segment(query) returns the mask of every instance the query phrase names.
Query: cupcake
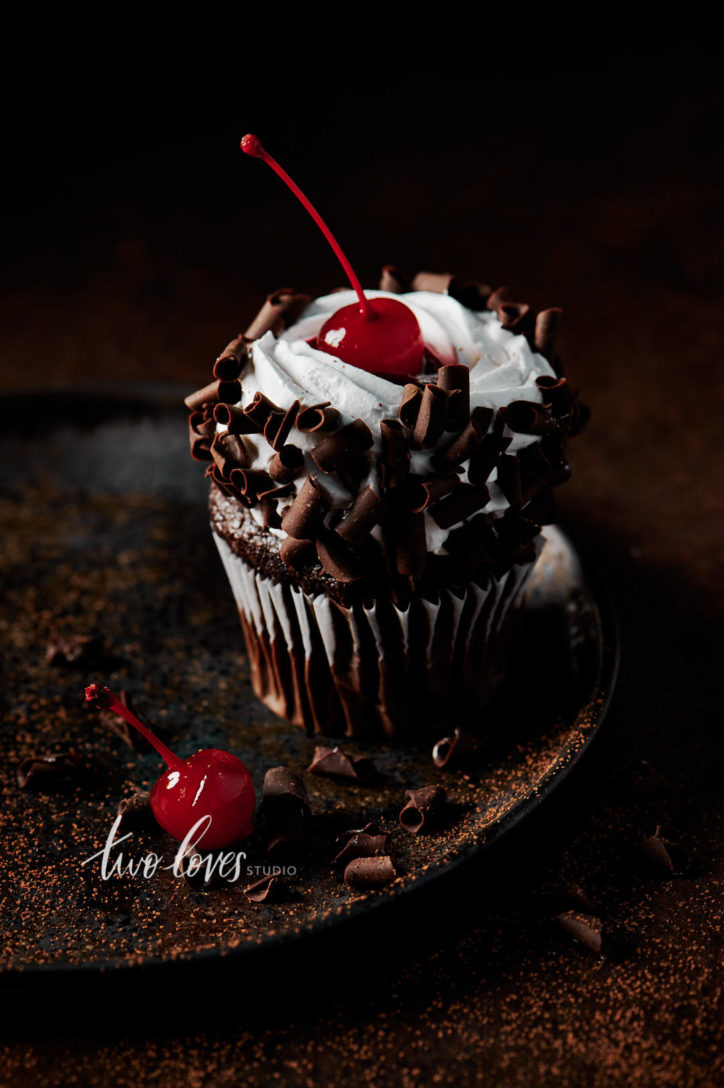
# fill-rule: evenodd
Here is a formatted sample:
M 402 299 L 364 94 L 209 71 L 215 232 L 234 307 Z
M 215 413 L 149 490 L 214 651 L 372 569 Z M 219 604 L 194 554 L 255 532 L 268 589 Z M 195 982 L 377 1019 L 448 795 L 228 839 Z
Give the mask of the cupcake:
M 553 347 L 558 309 L 535 314 L 505 290 L 422 272 L 409 285 L 388 266 L 377 291 L 364 292 L 368 300 L 396 299 L 415 317 L 422 343 L 418 372 L 404 380 L 399 374 L 372 373 L 335 355 L 335 316 L 356 303 L 353 290 L 313 299 L 288 289 L 271 294 L 254 322 L 216 358 L 212 383 L 187 398 L 192 457 L 209 464 L 211 528 L 240 613 L 257 696 L 278 715 L 314 733 L 363 737 L 418 736 L 463 712 L 467 719 L 485 705 L 503 678 L 526 585 L 542 548 L 541 527 L 554 518 L 552 489 L 569 478 L 565 440 L 580 429 L 585 413 L 561 372 Z

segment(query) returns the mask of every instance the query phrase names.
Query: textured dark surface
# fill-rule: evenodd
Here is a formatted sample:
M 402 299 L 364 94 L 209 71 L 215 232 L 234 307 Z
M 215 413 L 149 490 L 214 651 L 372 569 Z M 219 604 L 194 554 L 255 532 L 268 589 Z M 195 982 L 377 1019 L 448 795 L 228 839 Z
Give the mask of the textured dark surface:
M 6 1009 L 1 1079 L 18 1084 L 494 1085 L 502 1088 L 714 1086 L 722 1081 L 723 756 L 721 718 L 723 318 L 721 58 L 719 41 L 705 20 L 659 13 L 637 34 L 632 12 L 591 13 L 573 28 L 547 11 L 536 20 L 485 9 L 471 28 L 452 16 L 368 43 L 356 55 L 320 49 L 319 22 L 303 11 L 304 26 L 256 37 L 246 24 L 234 41 L 224 20 L 205 32 L 190 9 L 154 38 L 153 27 L 122 19 L 101 48 L 72 56 L 36 24 L 14 51 L 21 76 L 12 85 L 8 125 L 23 136 L 6 177 L 15 195 L 2 206 L 10 227 L 1 282 L 5 389 L 95 378 L 179 382 L 198 388 L 219 348 L 254 314 L 267 290 L 292 282 L 315 293 L 340 281 L 320 237 L 261 166 L 240 160 L 239 133 L 254 127 L 325 210 L 369 285 L 387 260 L 507 283 L 536 306 L 563 305 L 561 354 L 594 413 L 590 427 L 574 448 L 574 478 L 559 495 L 564 520 L 593 553 L 617 596 L 623 639 L 623 673 L 609 723 L 584 764 L 540 819 L 502 842 L 460 888 L 342 961 L 333 949 L 286 974 L 239 973 L 228 996 L 216 1002 L 204 983 L 148 1002 L 55 1003 L 50 1011 Z M 581 885 L 603 927 L 604 962 L 555 933 L 541 889 L 561 879 Z M 639 866 L 635 846 L 657 827 L 693 852 L 696 864 L 686 875 L 664 877 Z

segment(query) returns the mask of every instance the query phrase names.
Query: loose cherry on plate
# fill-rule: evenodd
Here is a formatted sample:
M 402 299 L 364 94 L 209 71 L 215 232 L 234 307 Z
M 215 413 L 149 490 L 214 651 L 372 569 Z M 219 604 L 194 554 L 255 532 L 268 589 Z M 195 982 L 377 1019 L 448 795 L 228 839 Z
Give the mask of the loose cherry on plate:
M 201 834 L 194 838 L 195 845 L 207 849 L 215 849 L 229 845 L 250 835 L 255 802 L 253 781 L 245 764 L 231 753 L 217 749 L 200 750 L 185 760 L 180 759 L 157 738 L 107 687 L 91 684 L 85 690 L 86 702 L 119 715 L 143 735 L 167 763 L 168 769 L 154 784 L 150 797 L 151 808 L 156 821 L 176 839 L 181 842 L 202 817 L 211 817 Z
M 340 308 L 322 326 L 315 344 L 317 348 L 361 369 L 392 380 L 402 381 L 423 371 L 424 344 L 419 324 L 412 311 L 401 301 L 389 298 L 366 299 L 358 278 L 340 246 L 321 216 L 297 185 L 265 149 L 256 135 L 248 134 L 240 141 L 244 152 L 263 161 L 273 169 L 301 202 L 323 233 L 343 267 L 360 302 Z

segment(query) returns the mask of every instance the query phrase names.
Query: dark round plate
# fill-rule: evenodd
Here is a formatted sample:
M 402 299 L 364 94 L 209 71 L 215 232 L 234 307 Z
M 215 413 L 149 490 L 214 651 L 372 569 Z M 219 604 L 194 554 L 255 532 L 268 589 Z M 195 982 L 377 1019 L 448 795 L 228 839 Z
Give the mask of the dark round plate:
M 216 890 L 195 893 L 169 871 L 102 882 L 97 863 L 81 864 L 105 843 L 119 798 L 154 779 L 161 769 L 155 753 L 134 751 L 83 707 L 83 685 L 94 679 L 129 690 L 168 743 L 184 756 L 201 747 L 229 747 L 248 763 L 258 786 L 267 768 L 283 762 L 304 773 L 317 742 L 268 713 L 253 697 L 237 614 L 209 532 L 203 471 L 189 460 L 180 389 L 100 387 L 0 398 L 0 501 L 6 532 L 0 552 L 4 585 L 0 616 L 7 643 L 3 677 L 7 703 L 2 738 L 4 845 L 0 865 L 2 951 L 0 973 L 4 988 L 40 990 L 62 983 L 128 985 L 153 980 L 168 985 L 176 973 L 294 946 L 324 932 L 341 931 L 392 906 L 412 903 L 423 888 L 446 877 L 535 810 L 566 776 L 599 729 L 614 687 L 618 639 L 609 606 L 570 542 L 558 529 L 549 530 L 546 557 L 531 586 L 510 676 L 491 708 L 469 710 L 487 740 L 476 760 L 455 771 L 434 768 L 429 740 L 418 746 L 348 742 L 343 747 L 370 755 L 380 774 L 369 786 L 306 774 L 313 811 L 312 848 L 284 881 L 285 899 L 277 904 L 253 904 L 242 893 L 251 876 Z M 389 832 L 399 878 L 377 892 L 352 892 L 330 865 L 336 835 L 373 819 Z M 71 749 L 81 756 L 83 779 L 48 793 L 17 788 L 16 765 L 30 755 Z M 451 799 L 447 821 L 433 833 L 411 837 L 397 823 L 406 788 L 443 783 Z M 45 660 L 53 632 L 98 636 L 104 648 L 93 663 L 59 666 Z M 136 832 L 123 848 L 126 861 L 154 851 L 172 859 L 172 840 L 152 829 Z M 263 867 L 270 863 L 252 841 L 245 864 Z M 455 724 L 439 723 L 441 737 Z

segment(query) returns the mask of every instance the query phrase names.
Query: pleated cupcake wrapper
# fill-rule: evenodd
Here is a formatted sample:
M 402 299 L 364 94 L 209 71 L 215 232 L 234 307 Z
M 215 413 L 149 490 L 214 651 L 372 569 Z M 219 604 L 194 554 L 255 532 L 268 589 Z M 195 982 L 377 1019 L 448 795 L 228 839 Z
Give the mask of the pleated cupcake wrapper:
M 485 589 L 471 583 L 461 596 L 444 589 L 435 603 L 416 597 L 404 609 L 389 601 L 344 608 L 323 594 L 311 598 L 298 586 L 273 582 L 243 561 L 217 533 L 213 534 L 237 603 L 249 653 L 253 685 L 258 697 L 278 715 L 317 734 L 357 736 L 399 736 L 425 733 L 443 718 L 447 721 L 461 712 L 473 717 L 497 687 L 503 673 L 512 617 L 516 612 L 533 564 L 515 566 L 501 576 L 491 577 Z

